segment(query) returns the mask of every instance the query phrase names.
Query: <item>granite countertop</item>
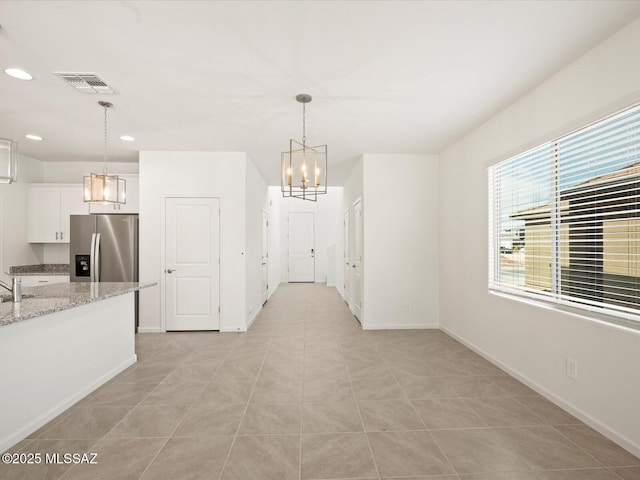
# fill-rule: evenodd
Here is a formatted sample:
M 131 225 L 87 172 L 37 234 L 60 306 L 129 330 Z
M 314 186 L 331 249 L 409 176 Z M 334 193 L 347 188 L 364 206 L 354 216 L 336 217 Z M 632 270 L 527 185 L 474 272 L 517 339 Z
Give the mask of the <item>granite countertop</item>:
M 34 265 L 11 266 L 8 273 L 11 276 L 22 276 L 53 275 L 70 275 L 70 268 L 69 264 L 36 264 Z
M 157 285 L 153 282 L 140 283 L 126 282 L 67 282 L 34 287 L 26 287 L 22 289 L 23 295 L 22 301 L 14 306 L 9 292 L 0 296 L 0 327 L 25 320 L 91 303 Z

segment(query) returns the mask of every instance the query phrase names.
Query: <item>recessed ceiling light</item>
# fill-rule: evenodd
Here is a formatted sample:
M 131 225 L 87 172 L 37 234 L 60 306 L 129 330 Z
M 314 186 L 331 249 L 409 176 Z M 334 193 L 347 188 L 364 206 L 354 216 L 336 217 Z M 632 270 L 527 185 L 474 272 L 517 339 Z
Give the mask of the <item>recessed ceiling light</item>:
M 43 139 L 43 137 L 33 134 L 26 134 L 25 137 L 26 138 L 30 140 L 37 141 L 42 141 Z
M 119 137 L 121 138 L 120 139 L 127 142 L 131 142 L 135 141 L 135 138 L 131 136 L 127 135 L 123 135 Z
M 32 80 L 33 77 L 27 72 L 21 69 L 17 68 L 7 68 L 6 70 L 5 68 L 5 73 L 14 78 L 22 80 Z

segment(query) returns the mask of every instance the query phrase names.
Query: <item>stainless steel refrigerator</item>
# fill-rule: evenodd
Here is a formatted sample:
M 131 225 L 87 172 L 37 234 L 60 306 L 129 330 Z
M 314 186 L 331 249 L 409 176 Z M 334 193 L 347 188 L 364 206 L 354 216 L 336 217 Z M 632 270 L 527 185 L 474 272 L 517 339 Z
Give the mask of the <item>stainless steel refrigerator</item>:
M 95 214 L 93 215 L 70 215 L 70 281 L 75 282 L 138 282 L 138 215 L 110 214 Z M 138 322 L 138 296 L 136 291 L 136 330 Z

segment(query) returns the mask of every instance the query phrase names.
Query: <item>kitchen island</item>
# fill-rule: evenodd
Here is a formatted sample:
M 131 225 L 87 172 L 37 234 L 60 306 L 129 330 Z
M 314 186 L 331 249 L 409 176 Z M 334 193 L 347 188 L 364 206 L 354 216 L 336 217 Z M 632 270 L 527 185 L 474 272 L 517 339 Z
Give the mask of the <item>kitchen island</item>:
M 18 304 L 12 304 L 10 296 L 3 295 L 4 302 L 0 304 L 0 372 L 2 387 L 0 398 L 0 451 L 4 451 L 39 428 L 136 361 L 134 332 L 135 320 L 135 291 L 155 285 L 154 283 L 122 283 L 118 282 L 82 283 L 72 282 L 23 289 L 23 300 Z

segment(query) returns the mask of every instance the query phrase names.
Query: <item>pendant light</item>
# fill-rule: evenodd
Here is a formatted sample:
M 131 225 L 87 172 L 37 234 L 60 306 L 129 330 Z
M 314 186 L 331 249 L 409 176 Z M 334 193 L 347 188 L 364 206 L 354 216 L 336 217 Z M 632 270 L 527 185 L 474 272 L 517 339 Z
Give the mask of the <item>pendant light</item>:
M 92 173 L 88 176 L 84 176 L 84 202 L 104 204 L 126 204 L 126 181 L 116 175 L 108 175 L 107 160 L 107 131 L 108 127 L 107 122 L 107 111 L 114 105 L 109 102 L 99 101 L 98 104 L 104 108 L 104 164 L 102 174 Z
M 17 142 L 9 139 L 0 139 L 0 183 L 12 183 L 17 181 L 17 167 L 18 147 Z
M 298 94 L 295 99 L 303 105 L 302 138 L 302 143 L 290 139 L 290 151 L 282 152 L 281 161 L 281 189 L 283 197 L 292 197 L 312 201 L 317 201 L 317 195 L 327 194 L 327 144 L 313 147 L 306 146 L 306 104 L 312 101 L 312 97 L 307 94 Z

